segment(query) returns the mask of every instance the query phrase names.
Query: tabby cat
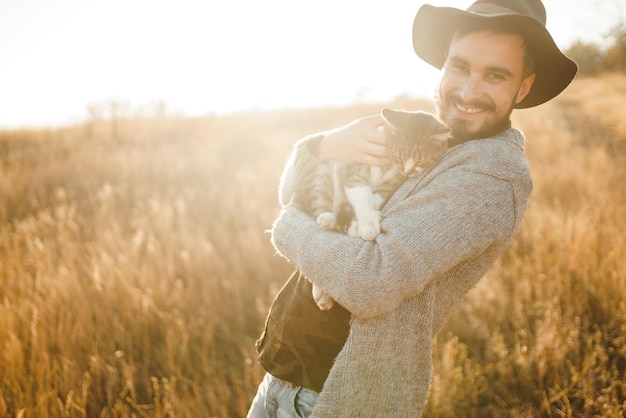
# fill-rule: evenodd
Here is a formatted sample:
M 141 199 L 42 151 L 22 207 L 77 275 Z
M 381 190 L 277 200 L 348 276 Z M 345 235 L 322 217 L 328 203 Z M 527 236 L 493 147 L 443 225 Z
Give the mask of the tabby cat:
M 416 176 L 429 167 L 447 150 L 447 139 L 451 131 L 431 114 L 419 111 L 412 112 L 383 109 L 381 113 L 384 120 L 384 128 L 392 164 L 385 167 L 377 167 L 354 163 L 346 163 L 334 161 L 325 162 L 317 166 L 311 184 L 307 187 L 309 195 L 304 206 L 322 228 L 329 230 L 334 229 L 365 240 L 374 240 L 380 232 L 380 209 L 385 200 L 408 178 Z M 313 284 L 313 296 L 321 310 L 331 309 L 335 301 Z

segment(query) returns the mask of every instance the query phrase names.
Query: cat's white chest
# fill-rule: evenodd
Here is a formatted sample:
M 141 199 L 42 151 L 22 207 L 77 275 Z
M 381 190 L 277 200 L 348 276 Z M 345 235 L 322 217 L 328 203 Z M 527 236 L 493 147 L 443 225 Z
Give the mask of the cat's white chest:
M 346 196 L 354 210 L 355 216 L 355 221 L 350 227 L 348 235 L 357 236 L 365 240 L 374 240 L 376 236 L 380 233 L 380 213 L 378 209 L 379 200 L 372 190 L 371 186 L 367 185 L 359 185 L 345 188 Z
M 388 182 L 393 180 L 396 175 L 396 170 L 394 166 L 386 167 L 371 166 L 370 169 L 370 183 L 376 190 L 376 186 L 388 183 Z
M 383 171 L 381 167 L 376 166 L 372 166 L 371 168 L 370 166 L 370 173 L 371 183 L 374 184 L 380 184 L 380 183 L 383 178 Z

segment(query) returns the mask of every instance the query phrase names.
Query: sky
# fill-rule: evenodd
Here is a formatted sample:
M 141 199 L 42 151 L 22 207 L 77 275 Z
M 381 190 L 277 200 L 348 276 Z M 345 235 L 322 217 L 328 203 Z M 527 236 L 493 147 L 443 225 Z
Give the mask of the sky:
M 37 128 L 76 123 L 88 118 L 88 106 L 105 106 L 115 100 L 138 112 L 163 102 L 169 112 L 190 116 L 226 113 L 245 110 L 340 105 L 366 100 L 388 100 L 401 95 L 431 98 L 439 77 L 439 71 L 418 60 L 412 49 L 411 33 L 414 16 L 423 1 L 395 0 L 264 0 L 0 0 L 0 129 Z M 559 46 L 564 49 L 577 39 L 601 43 L 608 30 L 626 17 L 626 0 L 544 0 L 548 17 L 547 26 Z M 430 0 L 431 5 L 467 8 L 472 0 Z

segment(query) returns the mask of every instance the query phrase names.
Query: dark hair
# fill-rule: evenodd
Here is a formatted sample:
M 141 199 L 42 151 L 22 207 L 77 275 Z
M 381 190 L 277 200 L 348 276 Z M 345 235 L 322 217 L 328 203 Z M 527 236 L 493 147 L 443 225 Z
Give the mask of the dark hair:
M 492 20 L 480 21 L 473 19 L 466 19 L 458 21 L 457 30 L 453 31 L 448 44 L 454 39 L 463 37 L 473 32 L 484 30 L 491 31 L 497 34 L 511 34 L 520 36 L 523 42 L 522 46 L 524 51 L 523 64 L 523 72 L 522 77 L 524 78 L 535 72 L 535 54 L 532 46 L 526 39 L 522 31 L 511 25 L 510 22 L 504 22 L 500 20 Z

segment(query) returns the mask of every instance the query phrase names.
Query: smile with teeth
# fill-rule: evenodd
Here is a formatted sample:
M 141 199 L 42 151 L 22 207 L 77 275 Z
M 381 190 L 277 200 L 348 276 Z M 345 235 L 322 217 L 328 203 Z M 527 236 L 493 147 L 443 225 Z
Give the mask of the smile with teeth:
M 454 102 L 455 107 L 460 111 L 464 113 L 473 115 L 484 111 L 486 109 L 483 107 L 465 106 L 456 102 Z

